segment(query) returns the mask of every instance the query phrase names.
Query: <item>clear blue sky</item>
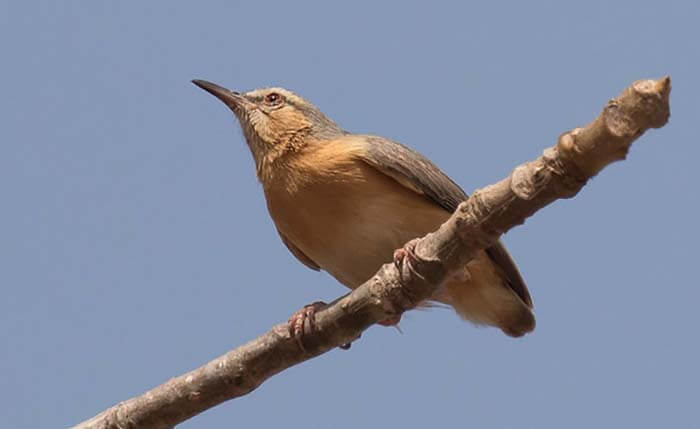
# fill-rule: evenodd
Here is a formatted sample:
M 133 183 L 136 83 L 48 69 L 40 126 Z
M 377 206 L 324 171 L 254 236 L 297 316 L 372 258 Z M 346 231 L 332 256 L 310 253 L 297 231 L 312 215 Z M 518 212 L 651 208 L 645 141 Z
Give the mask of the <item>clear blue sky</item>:
M 238 90 L 280 84 L 310 99 L 348 130 L 389 136 L 428 155 L 468 191 L 504 177 L 516 165 L 539 155 L 560 133 L 594 119 L 608 99 L 637 79 L 672 75 L 672 119 L 666 128 L 649 132 L 632 149 L 626 162 L 609 167 L 574 199 L 556 203 L 504 237 L 533 293 L 538 321 L 536 332 L 522 339 L 510 339 L 497 330 L 472 327 L 445 310 L 413 312 L 404 317 L 403 332 L 373 326 L 350 351 L 334 351 L 276 376 L 247 397 L 221 405 L 183 424 L 183 428 L 246 427 L 451 427 L 484 428 L 697 427 L 700 353 L 697 260 L 699 192 L 697 188 L 700 10 L 697 2 L 515 2 L 388 4 L 373 2 L 191 2 L 185 7 L 172 2 L 0 1 L 0 44 L 2 55 L 0 125 L 0 339 L 0 428 L 66 427 L 195 367 L 260 334 L 304 304 L 337 297 L 346 291 L 327 274 L 312 272 L 297 262 L 280 242 L 268 216 L 238 124 L 222 104 L 190 83 L 193 78 L 207 79 Z

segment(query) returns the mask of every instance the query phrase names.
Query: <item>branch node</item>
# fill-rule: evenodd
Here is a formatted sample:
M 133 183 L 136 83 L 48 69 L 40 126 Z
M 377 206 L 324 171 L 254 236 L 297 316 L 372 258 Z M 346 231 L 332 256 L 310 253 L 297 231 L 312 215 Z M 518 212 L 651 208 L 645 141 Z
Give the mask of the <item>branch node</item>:
M 611 136 L 618 138 L 623 138 L 628 139 L 639 134 L 640 130 L 636 125 L 637 122 L 629 110 L 622 107 L 616 99 L 614 99 L 609 101 L 604 110 L 603 116 L 605 120 L 605 124 Z M 624 156 L 619 159 L 624 159 Z
M 562 198 L 570 198 L 577 194 L 586 183 L 589 176 L 574 159 L 581 159 L 581 152 L 577 144 L 577 139 L 581 135 L 583 130 L 580 128 L 576 128 L 559 136 L 556 146 L 544 151 L 542 158 L 546 165 L 549 172 L 561 178 L 557 183 L 558 188 L 562 190 Z
M 519 198 L 525 200 L 530 200 L 538 194 L 549 181 L 550 177 L 549 173 L 546 168 L 542 163 L 533 162 L 529 162 L 516 167 L 511 175 L 511 191 Z
M 668 101 L 671 89 L 671 81 L 669 75 L 657 80 L 642 80 L 634 82 L 632 86 L 633 90 L 636 91 L 640 98 L 640 110 L 644 111 L 646 117 L 640 118 L 649 128 L 659 128 L 666 124 L 670 116 L 670 109 Z

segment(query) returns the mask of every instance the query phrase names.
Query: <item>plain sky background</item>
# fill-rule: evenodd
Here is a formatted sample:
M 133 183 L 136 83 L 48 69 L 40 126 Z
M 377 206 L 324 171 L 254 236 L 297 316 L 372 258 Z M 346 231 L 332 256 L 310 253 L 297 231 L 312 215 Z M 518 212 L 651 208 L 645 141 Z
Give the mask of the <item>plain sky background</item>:
M 252 394 L 214 408 L 180 426 L 184 428 L 253 427 L 355 428 L 359 427 L 574 428 L 607 427 L 700 428 L 698 237 L 698 159 L 700 3 L 627 1 L 432 3 L 327 2 L 93 2 L 0 0 L 0 285 L 0 428 L 66 427 L 194 368 L 259 335 L 306 303 L 337 298 L 346 290 L 325 273 L 314 273 L 298 263 L 281 243 L 270 221 L 239 126 L 224 105 L 189 82 L 197 77 L 240 90 L 280 84 L 305 96 L 349 131 L 384 135 L 413 147 L 431 158 L 468 191 L 505 177 L 517 164 L 536 157 L 564 131 L 591 121 L 608 100 L 637 79 L 672 75 L 672 119 L 664 129 L 648 131 L 632 148 L 627 161 L 610 166 L 572 200 L 556 202 L 504 237 L 533 293 L 538 323 L 534 334 L 511 340 L 494 328 L 474 328 L 446 310 L 411 312 L 403 318 L 402 331 L 372 326 L 349 351 L 334 351 L 273 377 Z

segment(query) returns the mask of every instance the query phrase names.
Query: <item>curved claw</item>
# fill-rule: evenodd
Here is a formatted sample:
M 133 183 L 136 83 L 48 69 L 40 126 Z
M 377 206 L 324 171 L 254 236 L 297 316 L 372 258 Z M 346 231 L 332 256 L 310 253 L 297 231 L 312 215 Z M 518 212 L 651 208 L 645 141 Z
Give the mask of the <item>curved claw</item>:
M 414 265 L 419 262 L 419 258 L 415 253 L 415 249 L 419 239 L 412 239 L 401 248 L 395 250 L 393 256 L 393 262 L 399 273 L 402 283 L 405 275 L 404 267 L 408 268 L 409 272 L 414 272 Z M 396 302 L 386 302 L 385 305 L 390 313 L 398 313 L 398 314 L 387 318 L 377 323 L 383 326 L 392 326 L 399 330 L 398 324 L 401 319 L 401 312 L 413 306 L 410 299 L 406 299 L 405 302 L 398 303 Z M 403 310 L 397 311 L 398 307 Z
M 395 250 L 393 256 L 393 262 L 396 267 L 401 275 L 403 276 L 403 267 L 405 263 L 409 270 L 413 272 L 413 264 L 418 263 L 418 257 L 415 253 L 415 249 L 419 239 L 413 239 L 408 242 L 401 248 Z
M 287 325 L 290 336 L 295 340 L 302 351 L 307 352 L 303 344 L 302 340 L 305 333 L 304 326 L 307 319 L 309 322 L 309 327 L 311 331 L 315 330 L 315 315 L 317 311 L 325 307 L 327 304 L 321 301 L 317 301 L 304 307 L 292 314 L 288 320 Z

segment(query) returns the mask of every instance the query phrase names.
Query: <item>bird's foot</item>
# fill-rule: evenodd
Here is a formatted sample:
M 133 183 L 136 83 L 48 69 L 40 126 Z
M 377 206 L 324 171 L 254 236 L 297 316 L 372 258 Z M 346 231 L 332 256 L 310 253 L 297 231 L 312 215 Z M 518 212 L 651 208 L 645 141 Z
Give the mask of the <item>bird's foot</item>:
M 304 345 L 303 347 L 304 328 L 306 320 L 308 320 L 310 331 L 315 330 L 315 315 L 317 311 L 325 307 L 326 303 L 319 301 L 305 306 L 290 316 L 287 323 L 289 334 L 295 340 L 302 351 L 306 352 Z
M 401 248 L 395 250 L 393 256 L 393 263 L 399 272 L 402 283 L 405 276 L 404 267 L 410 272 L 414 272 L 414 265 L 418 263 L 419 259 L 415 253 L 415 247 L 420 239 L 413 239 L 408 242 Z M 411 297 L 406 295 L 402 289 L 400 294 L 392 300 L 386 300 L 385 305 L 387 312 L 396 314 L 377 323 L 383 326 L 392 326 L 400 330 L 398 326 L 401 319 L 401 313 L 406 310 L 415 306 Z
M 414 271 L 413 264 L 418 263 L 418 258 L 415 253 L 415 249 L 419 239 L 416 238 L 409 241 L 401 248 L 395 250 L 393 256 L 393 262 L 403 279 L 403 267 L 405 266 L 412 272 Z

